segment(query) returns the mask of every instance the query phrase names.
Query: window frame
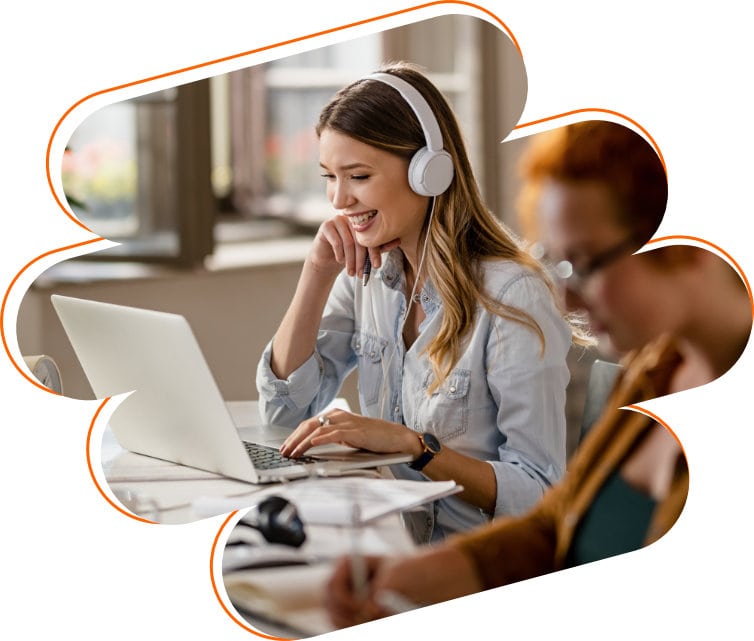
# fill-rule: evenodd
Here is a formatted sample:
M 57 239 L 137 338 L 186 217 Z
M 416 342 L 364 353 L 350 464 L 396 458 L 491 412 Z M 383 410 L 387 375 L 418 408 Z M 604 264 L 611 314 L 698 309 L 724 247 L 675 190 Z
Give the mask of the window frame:
M 211 180 L 218 159 L 213 159 L 212 129 L 218 123 L 212 109 L 223 108 L 223 101 L 212 100 L 213 78 L 207 78 L 176 87 L 173 103 L 175 140 L 166 141 L 148 134 L 165 128 L 164 116 L 149 113 L 143 104 L 137 146 L 139 158 L 149 157 L 159 143 L 166 145 L 165 154 L 174 154 L 165 167 L 155 163 L 139 183 L 139 206 L 145 205 L 156 217 L 171 216 L 178 250 L 173 254 L 158 254 L 137 249 L 138 242 L 114 239 L 122 246 L 87 255 L 82 260 L 158 263 L 190 268 L 204 265 L 220 244 L 259 237 L 256 229 L 243 233 L 243 227 L 268 214 L 258 205 L 266 198 L 263 172 L 267 95 L 270 88 L 290 87 L 308 79 L 308 86 L 331 87 L 333 92 L 354 78 L 351 72 L 334 69 L 327 73 L 305 69 L 303 74 L 293 68 L 278 68 L 271 72 L 264 63 L 226 74 L 229 98 L 225 102 L 229 127 L 228 154 L 231 167 L 228 195 L 216 195 Z M 526 80 L 510 61 L 513 45 L 498 28 L 477 18 L 464 17 L 476 21 L 461 34 L 453 50 L 462 54 L 464 68 L 446 72 L 427 70 L 427 75 L 452 102 L 463 103 L 459 120 L 482 195 L 489 208 L 505 223 L 516 228 L 512 196 L 511 161 L 500 142 L 523 110 L 523 100 L 512 99 L 505 85 L 508 74 L 523 86 L 525 99 Z M 416 22 L 376 34 L 381 39 L 382 59 L 432 59 L 431 39 L 417 37 L 433 25 Z M 276 228 L 280 234 L 312 234 L 315 227 L 306 222 L 290 220 Z M 156 201 L 165 195 L 172 212 Z

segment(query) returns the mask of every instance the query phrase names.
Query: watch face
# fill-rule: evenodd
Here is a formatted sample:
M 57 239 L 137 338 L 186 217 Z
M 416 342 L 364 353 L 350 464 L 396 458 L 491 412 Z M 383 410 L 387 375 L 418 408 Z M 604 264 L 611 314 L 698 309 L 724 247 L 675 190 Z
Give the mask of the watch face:
M 432 453 L 437 454 L 441 449 L 441 445 L 439 441 L 436 436 L 430 433 L 423 433 L 423 440 L 425 445 Z

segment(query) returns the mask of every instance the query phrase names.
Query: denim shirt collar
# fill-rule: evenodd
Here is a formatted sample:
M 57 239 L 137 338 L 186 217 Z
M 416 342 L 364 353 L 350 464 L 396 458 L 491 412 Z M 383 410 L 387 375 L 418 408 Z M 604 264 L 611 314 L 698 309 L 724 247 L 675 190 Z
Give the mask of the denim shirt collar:
M 380 270 L 380 277 L 387 287 L 394 290 L 398 290 L 404 282 L 404 257 L 403 253 L 399 248 L 395 248 L 388 253 Z M 437 291 L 430 280 L 426 280 L 420 294 L 420 302 L 426 314 L 429 315 L 442 305 L 441 300 Z
M 383 282 L 391 289 L 396 289 L 401 277 L 403 273 L 403 253 L 398 247 L 389 252 L 387 256 L 383 259 L 383 263 L 380 269 L 380 276 Z

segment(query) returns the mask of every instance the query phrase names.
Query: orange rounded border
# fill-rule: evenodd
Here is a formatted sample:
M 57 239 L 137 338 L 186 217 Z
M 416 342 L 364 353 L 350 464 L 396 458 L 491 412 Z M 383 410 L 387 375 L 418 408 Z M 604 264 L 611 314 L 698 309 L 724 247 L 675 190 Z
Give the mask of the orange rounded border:
M 646 245 L 671 240 L 689 240 L 709 246 L 722 254 L 733 264 L 744 283 L 752 306 L 752 315 L 754 318 L 754 298 L 750 284 L 744 271 L 735 259 L 726 251 L 719 246 L 702 238 L 690 235 L 670 235 L 662 237 L 654 238 L 647 241 Z
M 63 203 L 56 192 L 51 178 L 50 159 L 53 141 L 62 123 L 72 111 L 85 102 L 95 97 L 126 88 L 221 63 L 291 44 L 308 40 L 351 28 L 363 25 L 434 6 L 447 5 L 461 5 L 470 7 L 488 15 L 498 23 L 511 39 L 520 55 L 522 50 L 512 32 L 504 22 L 492 12 L 474 3 L 461 0 L 437 0 L 412 7 L 353 22 L 342 26 L 326 29 L 304 36 L 293 38 L 270 45 L 263 46 L 244 52 L 227 56 L 210 61 L 189 66 L 176 70 L 159 74 L 92 93 L 79 100 L 69 107 L 57 122 L 51 134 L 46 151 L 46 172 L 47 182 L 54 199 L 64 214 L 76 224 L 86 230 L 91 231 L 70 212 Z
M 649 132 L 635 120 L 617 111 L 603 108 L 580 108 L 574 110 L 524 123 L 515 126 L 514 130 L 543 123 L 577 114 L 594 112 L 608 114 L 621 118 L 632 124 L 640 130 L 647 138 L 651 143 L 659 157 L 667 176 L 667 168 L 661 151 L 659 146 Z
M 44 253 L 30 261 L 20 270 L 12 280 L 7 289 L 0 307 L 0 336 L 6 354 L 17 371 L 28 381 L 44 391 L 57 395 L 58 393 L 44 386 L 38 381 L 26 374 L 13 357 L 8 346 L 5 334 L 5 310 L 7 301 L 11 290 L 23 273 L 35 263 L 44 258 L 55 253 L 84 246 L 104 240 L 105 239 L 99 237 L 93 239 L 52 250 Z
M 637 404 L 626 405 L 624 409 L 627 409 L 638 412 L 647 416 L 661 425 L 671 433 L 677 442 L 685 457 L 685 451 L 679 438 L 672 428 L 662 419 L 657 415 Z
M 509 36 L 520 53 L 521 49 L 513 33 L 495 14 L 474 3 L 459 1 L 439 0 L 389 13 L 270 45 L 146 78 L 92 93 L 73 104 L 56 123 L 49 140 L 46 155 L 46 173 L 48 185 L 55 201 L 66 216 L 83 229 L 91 231 L 70 213 L 57 195 L 51 179 L 50 158 L 53 140 L 63 121 L 73 110 L 86 101 L 100 95 L 200 68 L 328 34 L 432 6 L 448 4 L 466 5 L 487 14 L 498 22 Z M 26 264 L 11 282 L 5 294 L 0 312 L 0 331 L 6 353 L 15 367 L 29 382 L 46 391 L 55 393 L 31 378 L 20 368 L 11 355 L 6 342 L 3 323 L 6 302 L 10 291 L 22 273 L 37 261 L 53 253 L 103 240 L 96 238 L 81 243 L 46 252 Z M 214 557 L 221 533 L 237 512 L 233 511 L 223 522 L 213 542 L 210 558 L 210 577 L 215 595 L 226 614 L 243 629 L 262 638 L 278 641 L 289 641 L 283 638 L 263 634 L 239 621 L 222 600 L 214 578 Z M 583 108 L 517 125 L 515 130 L 580 113 L 599 112 L 614 115 L 624 119 L 639 128 L 652 143 L 667 173 L 664 158 L 655 140 L 642 126 L 632 119 L 616 111 L 600 108 Z M 91 422 L 86 443 L 86 455 L 89 472 L 96 487 L 105 500 L 117 510 L 133 519 L 148 523 L 155 523 L 125 511 L 109 498 L 98 483 L 93 471 L 90 454 L 91 435 L 98 416 L 110 399 L 106 398 L 98 408 Z M 738 264 L 729 254 L 713 243 L 696 237 L 678 235 L 649 240 L 648 244 L 669 239 L 690 239 L 710 246 L 721 252 L 735 265 L 744 281 L 754 310 L 751 288 L 745 274 Z M 643 413 L 662 425 L 675 437 L 683 451 L 683 446 L 674 431 L 659 417 L 638 405 L 631 405 L 626 408 Z
M 219 540 L 224 530 L 230 521 L 238 512 L 237 510 L 230 513 L 221 525 L 216 535 L 212 545 L 209 562 L 210 577 L 214 593 L 224 612 L 238 625 L 245 630 L 259 637 L 275 641 L 293 641 L 286 637 L 278 637 L 266 634 L 256 630 L 237 618 L 233 612 L 226 606 L 220 594 L 215 580 L 214 563 L 214 559 Z
M 459 5 L 471 7 L 493 18 L 511 39 L 520 55 L 521 48 L 511 30 L 498 16 L 477 4 L 460 0 L 438 0 L 351 23 L 342 26 L 327 29 L 308 35 L 294 38 L 214 60 L 159 74 L 92 93 L 77 101 L 66 110 L 54 127 L 48 142 L 45 158 L 45 164 L 47 183 L 54 200 L 66 216 L 78 226 L 87 231 L 94 233 L 73 215 L 62 202 L 53 185 L 50 164 L 52 146 L 56 135 L 63 121 L 79 106 L 92 98 L 129 87 L 134 86 L 235 59 L 344 30 L 434 6 L 447 5 Z M 36 262 L 50 254 L 100 241 L 105 239 L 99 236 L 84 242 L 52 250 L 44 253 L 27 263 L 12 280 L 6 291 L 0 311 L 0 333 L 5 351 L 14 366 L 24 378 L 44 391 L 54 393 L 26 374 L 12 357 L 7 345 L 4 329 L 4 315 L 6 302 L 11 290 L 23 272 Z
M 626 120 L 643 132 L 654 148 L 667 174 L 667 168 L 659 146 L 649 132 L 635 120 L 615 110 L 599 108 L 582 108 L 520 124 L 513 129 L 520 129 L 531 126 L 581 113 L 588 113 L 592 112 L 609 114 Z M 733 264 L 744 283 L 752 306 L 752 314 L 754 318 L 754 298 L 749 281 L 744 271 L 736 260 L 726 251 L 719 246 L 702 238 L 690 235 L 671 235 L 650 239 L 645 245 L 671 240 L 688 240 L 709 246 L 723 255 Z
M 362 25 L 433 6 L 449 4 L 466 5 L 487 14 L 500 24 L 521 54 L 521 48 L 512 32 L 503 21 L 490 11 L 471 2 L 440 0 L 420 5 L 310 34 L 207 62 L 160 74 L 95 92 L 79 100 L 66 110 L 54 127 L 48 142 L 45 161 L 48 186 L 56 203 L 67 217 L 78 226 L 88 231 L 92 231 L 72 215 L 60 199 L 53 185 L 50 166 L 51 151 L 54 139 L 61 125 L 73 110 L 88 100 L 101 95 L 189 71 L 279 47 Z M 214 578 L 214 557 L 221 533 L 236 513 L 234 510 L 224 521 L 213 542 L 210 558 L 210 577 L 215 595 L 226 614 L 237 624 L 245 630 L 257 636 L 274 641 L 290 641 L 285 638 L 267 635 L 255 630 L 239 620 L 229 609 L 222 600 Z M 100 404 L 91 421 L 86 442 L 86 455 L 89 474 L 95 486 L 103 498 L 119 512 L 135 520 L 152 524 L 156 522 L 131 514 L 114 503 L 103 490 L 95 476 L 90 455 L 91 439 L 94 426 L 102 410 L 110 399 L 109 396 Z M 16 275 L 6 292 L 0 317 L 2 322 L 5 304 L 10 291 L 22 273 L 40 259 L 53 253 L 103 240 L 99 237 L 78 244 L 46 252 L 30 262 Z M 10 355 L 3 332 L 2 337 L 6 352 L 16 368 L 26 379 L 45 390 L 50 391 L 27 376 Z
M 124 509 L 111 500 L 104 491 L 97 480 L 95 475 L 91 458 L 91 440 L 93 429 L 100 414 L 106 405 L 112 398 L 107 396 L 101 403 L 92 418 L 87 435 L 86 442 L 86 457 L 88 470 L 91 478 L 96 488 L 104 499 L 108 503 L 119 512 L 137 521 L 150 524 L 157 524 L 156 522 L 136 515 Z

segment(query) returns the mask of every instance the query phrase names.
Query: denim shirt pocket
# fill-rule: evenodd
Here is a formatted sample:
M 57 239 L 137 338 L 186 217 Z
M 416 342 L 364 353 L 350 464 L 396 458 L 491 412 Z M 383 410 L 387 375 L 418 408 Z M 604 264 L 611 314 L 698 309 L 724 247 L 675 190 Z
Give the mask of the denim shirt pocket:
M 389 341 L 364 332 L 355 332 L 352 338 L 351 346 L 358 359 L 358 384 L 359 392 L 363 402 L 368 405 L 373 405 L 379 401 L 383 378 L 382 363 L 383 353 Z
M 439 389 L 434 392 L 427 400 L 427 408 L 426 423 L 434 434 L 442 440 L 450 439 L 466 432 L 468 427 L 469 403 L 470 369 L 454 369 Z M 428 372 L 424 384 L 425 394 L 432 378 L 432 373 Z

